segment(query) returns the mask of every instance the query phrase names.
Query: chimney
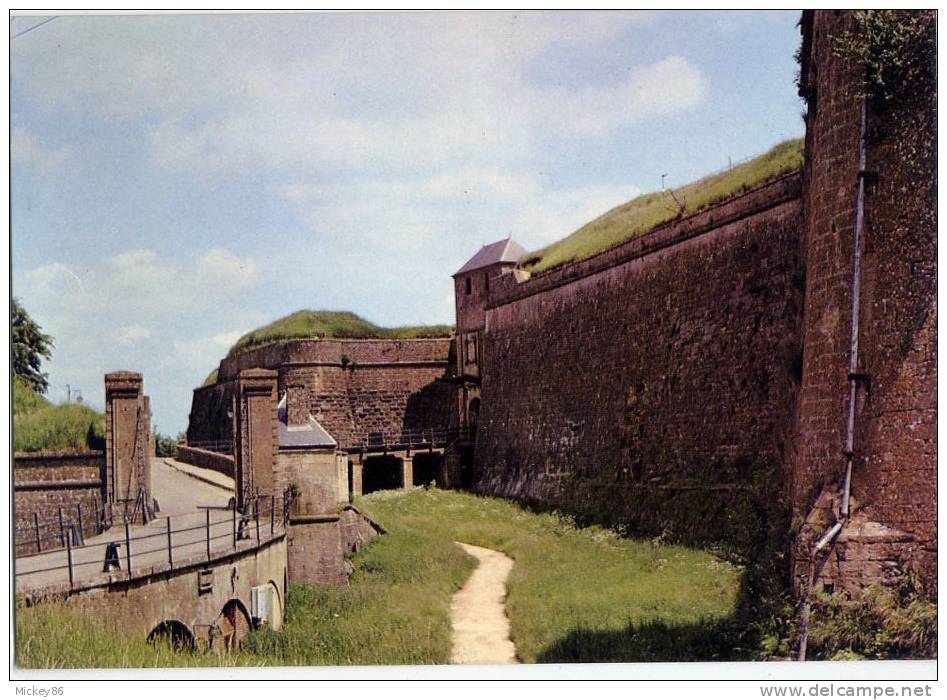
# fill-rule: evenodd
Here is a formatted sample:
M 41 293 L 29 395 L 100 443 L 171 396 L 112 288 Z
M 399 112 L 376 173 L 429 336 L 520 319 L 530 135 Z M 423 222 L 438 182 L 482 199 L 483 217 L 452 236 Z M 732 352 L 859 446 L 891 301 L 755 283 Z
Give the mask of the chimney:
M 292 385 L 287 387 L 287 425 L 303 425 L 308 424 L 310 412 L 310 404 L 308 388 L 304 385 Z

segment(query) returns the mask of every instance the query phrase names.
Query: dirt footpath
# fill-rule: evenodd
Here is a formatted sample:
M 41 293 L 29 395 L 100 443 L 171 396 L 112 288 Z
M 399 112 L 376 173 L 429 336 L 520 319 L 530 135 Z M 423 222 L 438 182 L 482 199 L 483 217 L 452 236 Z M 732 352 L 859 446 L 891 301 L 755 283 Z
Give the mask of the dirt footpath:
M 479 564 L 460 591 L 452 598 L 451 613 L 453 636 L 451 662 L 455 664 L 506 664 L 517 663 L 514 644 L 510 639 L 510 628 L 504 605 L 507 593 L 506 582 L 514 563 L 512 559 L 498 551 L 457 542 L 460 547 L 478 560 Z

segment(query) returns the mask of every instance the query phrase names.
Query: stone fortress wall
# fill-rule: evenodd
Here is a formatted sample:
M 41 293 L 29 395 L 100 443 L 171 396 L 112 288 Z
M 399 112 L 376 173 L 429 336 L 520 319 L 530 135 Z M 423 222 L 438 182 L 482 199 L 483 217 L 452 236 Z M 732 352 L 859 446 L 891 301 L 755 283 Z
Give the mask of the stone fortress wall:
M 803 91 L 808 107 L 804 171 L 674 223 L 594 257 L 529 278 L 518 272 L 500 274 L 475 296 L 458 295 L 458 333 L 476 335 L 480 363 L 471 386 L 478 398 L 478 423 L 471 478 L 473 489 L 559 507 L 587 519 L 627 525 L 637 534 L 669 534 L 692 542 L 715 542 L 791 560 L 794 586 L 804 589 L 815 542 L 837 525 L 833 545 L 816 555 L 823 582 L 851 590 L 914 569 L 928 590 L 936 590 L 936 274 L 935 95 L 930 73 L 920 69 L 887 105 L 859 98 L 859 71 L 833 49 L 833 39 L 854 23 L 850 12 L 806 11 L 803 15 Z M 847 512 L 843 506 L 849 454 L 852 462 Z M 860 228 L 857 268 L 855 262 L 855 230 Z

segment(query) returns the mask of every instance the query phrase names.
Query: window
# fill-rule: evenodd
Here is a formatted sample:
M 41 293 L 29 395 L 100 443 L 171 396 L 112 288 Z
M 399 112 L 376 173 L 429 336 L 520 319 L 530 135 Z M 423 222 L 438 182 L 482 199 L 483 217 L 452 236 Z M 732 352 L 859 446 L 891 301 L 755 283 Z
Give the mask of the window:
M 465 293 L 466 295 L 470 295 L 472 290 L 471 283 L 471 279 L 472 278 L 468 277 L 465 280 Z
M 489 276 L 486 272 L 484 275 L 484 282 L 485 288 L 488 292 L 490 284 L 489 281 Z

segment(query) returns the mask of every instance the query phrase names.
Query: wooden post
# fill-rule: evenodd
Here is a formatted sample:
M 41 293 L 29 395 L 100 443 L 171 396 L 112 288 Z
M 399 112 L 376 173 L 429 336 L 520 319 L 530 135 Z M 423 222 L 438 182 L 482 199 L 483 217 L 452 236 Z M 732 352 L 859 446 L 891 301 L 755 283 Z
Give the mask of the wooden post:
M 70 588 L 72 588 L 74 584 L 73 565 L 72 547 L 71 538 L 69 538 L 66 543 L 67 555 L 67 562 L 69 582 Z
M 129 578 L 131 577 L 132 568 L 131 563 L 130 534 L 129 523 L 127 519 L 126 518 L 124 525 L 125 529 L 126 556 L 127 570 Z
M 168 561 L 169 565 L 173 568 L 172 539 L 172 527 L 171 516 L 167 516 L 167 535 L 168 557 Z
M 210 510 L 209 508 L 205 511 L 206 517 L 206 549 L 208 561 L 211 557 L 211 550 L 210 527 Z
M 41 540 L 38 512 L 34 511 L 33 515 L 35 532 L 37 551 L 37 553 L 40 553 L 42 549 Z

